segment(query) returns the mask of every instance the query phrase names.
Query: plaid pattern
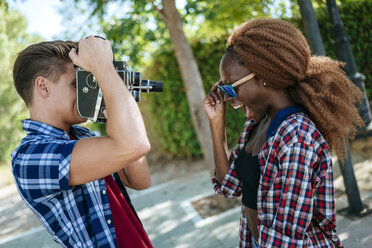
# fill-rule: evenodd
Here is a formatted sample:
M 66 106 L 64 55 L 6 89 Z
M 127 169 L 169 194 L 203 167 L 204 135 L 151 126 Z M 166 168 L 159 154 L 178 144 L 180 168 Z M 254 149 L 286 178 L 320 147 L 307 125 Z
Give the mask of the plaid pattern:
M 258 155 L 261 172 L 257 203 L 258 211 L 259 243 L 261 247 L 343 247 L 340 239 L 335 233 L 335 225 L 336 221 L 333 182 L 333 172 L 330 151 L 326 142 L 311 120 L 304 113 L 296 113 L 290 115 L 281 123 L 274 136 L 269 137 Z M 236 147 L 231 152 L 230 161 L 231 165 L 228 173 L 220 185 L 215 176 L 212 180 L 215 191 L 226 197 L 238 197 L 242 192 L 241 185 L 236 173 L 235 161 L 245 144 L 254 125 L 253 120 L 248 120 L 245 124 Z M 240 242 L 239 247 L 253 247 L 251 241 L 251 234 L 248 228 L 243 205 L 240 221 Z
M 77 140 L 70 140 L 67 133 L 44 123 L 28 120 L 21 121 L 27 134 L 12 154 L 13 175 L 19 192 L 25 203 L 34 213 L 53 238 L 57 242 L 63 247 L 117 247 L 115 231 L 110 208 L 106 191 L 106 185 L 104 179 L 93 181 L 82 185 L 70 187 L 68 183 L 71 154 Z M 71 129 L 73 134 L 77 139 L 94 136 L 92 132 L 82 127 L 73 125 Z M 119 180 L 115 181 L 120 184 Z

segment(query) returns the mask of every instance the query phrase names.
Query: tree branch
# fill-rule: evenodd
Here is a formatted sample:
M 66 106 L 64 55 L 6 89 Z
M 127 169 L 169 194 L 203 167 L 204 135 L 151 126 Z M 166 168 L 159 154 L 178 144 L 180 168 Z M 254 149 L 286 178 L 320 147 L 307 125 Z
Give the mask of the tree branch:
M 159 9 L 155 4 L 154 0 L 148 0 L 151 4 L 153 8 L 159 15 L 163 20 L 165 23 L 168 19 L 168 18 L 162 9 Z

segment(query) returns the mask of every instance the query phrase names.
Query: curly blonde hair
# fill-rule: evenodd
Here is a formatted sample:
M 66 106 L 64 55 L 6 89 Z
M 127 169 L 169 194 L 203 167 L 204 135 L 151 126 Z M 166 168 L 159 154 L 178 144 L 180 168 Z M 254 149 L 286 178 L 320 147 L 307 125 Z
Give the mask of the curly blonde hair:
M 311 56 L 311 51 L 305 38 L 297 28 L 286 21 L 264 18 L 258 18 L 246 22 L 237 28 L 229 38 L 227 44 L 228 49 L 232 48 L 238 57 L 249 69 L 266 82 L 268 86 L 275 88 L 287 88 L 290 96 L 295 103 L 304 106 L 308 111 L 309 115 L 331 148 L 342 161 L 346 155 L 346 148 L 348 144 L 348 139 L 354 137 L 357 127 L 363 126 L 364 122 L 359 115 L 355 104 L 361 100 L 362 92 L 348 78 L 342 69 L 343 63 L 321 56 Z

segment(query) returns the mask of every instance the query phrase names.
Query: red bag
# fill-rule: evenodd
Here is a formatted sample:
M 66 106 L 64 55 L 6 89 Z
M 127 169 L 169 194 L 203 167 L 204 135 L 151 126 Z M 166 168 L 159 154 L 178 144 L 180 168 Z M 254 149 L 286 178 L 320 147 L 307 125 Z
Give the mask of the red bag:
M 119 248 L 153 248 L 153 247 L 143 227 L 140 223 L 125 199 L 120 190 L 118 186 L 111 175 L 106 177 L 105 178 L 109 202 L 115 228 L 117 242 Z

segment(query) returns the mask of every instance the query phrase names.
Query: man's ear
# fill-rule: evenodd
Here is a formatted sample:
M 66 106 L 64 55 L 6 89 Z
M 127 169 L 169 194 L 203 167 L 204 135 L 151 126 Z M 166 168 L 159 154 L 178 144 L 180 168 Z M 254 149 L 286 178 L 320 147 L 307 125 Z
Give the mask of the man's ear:
M 46 78 L 42 76 L 38 76 L 35 80 L 34 82 L 35 86 L 36 92 L 44 97 L 48 97 L 49 95 L 49 91 L 48 86 L 49 82 Z

